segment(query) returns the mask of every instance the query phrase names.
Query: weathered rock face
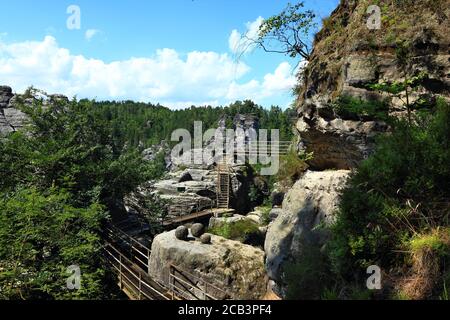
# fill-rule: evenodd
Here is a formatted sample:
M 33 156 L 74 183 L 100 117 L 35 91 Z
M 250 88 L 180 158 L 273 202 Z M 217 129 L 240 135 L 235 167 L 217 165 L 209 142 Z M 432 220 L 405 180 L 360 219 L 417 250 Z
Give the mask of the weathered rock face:
M 14 96 L 10 87 L 6 86 L 0 86 L 0 134 L 6 134 L 17 130 L 22 127 L 26 117 L 22 112 L 14 108 L 11 103 Z
M 317 227 L 321 225 L 327 226 L 333 223 L 335 219 L 334 215 L 339 201 L 339 191 L 345 184 L 350 172 L 345 170 L 316 172 L 308 171 L 292 188 L 286 195 L 282 208 L 275 219 L 269 226 L 265 241 L 266 267 L 269 277 L 277 282 L 283 294 L 284 286 L 282 275 L 284 265 L 289 262 L 302 260 L 302 251 L 305 246 L 321 246 L 326 242 L 328 235 L 326 231 Z
M 388 99 L 390 107 L 389 114 L 401 117 L 405 115 L 406 109 L 402 100 L 368 89 L 367 84 L 402 81 L 424 71 L 429 75 L 419 91 L 411 93 L 409 98 L 411 103 L 424 96 L 433 98 L 437 95 L 450 98 L 450 37 L 447 31 L 449 27 L 450 6 L 447 0 L 399 1 L 395 2 L 386 0 L 377 1 L 382 8 L 382 27 L 378 30 L 368 30 L 366 23 L 369 17 L 366 13 L 369 4 L 373 4 L 366 1 L 343 0 L 327 21 L 323 29 L 316 35 L 313 52 L 304 73 L 297 103 L 299 118 L 297 126 L 301 142 L 299 147 L 315 154 L 310 164 L 315 170 L 352 168 L 372 153 L 374 146 L 374 136 L 389 129 L 382 121 L 370 118 L 352 119 L 337 115 L 333 106 L 339 97 L 348 96 L 369 101 L 379 101 Z M 400 43 L 407 44 L 407 53 L 402 53 Z M 414 4 L 414 14 L 409 8 Z M 409 57 L 405 63 L 405 55 Z
M 37 100 L 42 101 L 43 108 L 56 103 L 68 103 L 68 98 L 63 95 L 55 94 L 52 95 L 36 89 L 27 90 L 26 94 L 13 94 L 11 88 L 7 86 L 0 86 L 0 134 L 5 134 L 19 130 L 24 127 L 28 119 L 27 115 L 18 109 L 18 104 L 22 103 L 26 105 L 30 105 Z
M 9 103 L 9 102 L 13 96 L 11 87 L 6 86 L 0 86 L 0 108 L 4 108 L 8 107 Z
M 163 284 L 169 286 L 169 266 L 172 264 L 191 274 L 202 279 L 215 286 L 220 288 L 236 299 L 259 299 L 265 294 L 267 283 L 264 267 L 264 252 L 256 248 L 216 236 L 211 236 L 211 244 L 203 244 L 200 240 L 180 241 L 175 236 L 175 231 L 171 231 L 156 236 L 153 242 L 148 270 L 151 277 Z M 222 292 L 209 288 L 208 293 L 220 299 L 226 298 Z
M 302 114 L 296 126 L 301 138 L 300 147 L 314 153 L 314 157 L 309 163 L 312 169 L 320 170 L 333 168 L 340 169 L 347 169 L 356 167 L 360 161 L 367 158 L 372 152 L 374 148 L 376 135 L 387 130 L 387 125 L 380 121 L 366 121 L 344 120 L 340 118 L 336 118 L 328 119 L 322 118 L 317 110 L 319 103 L 315 103 L 308 106 L 304 105 Z
M 236 130 L 242 130 L 245 134 L 245 140 L 250 140 L 248 139 L 255 138 L 250 136 L 250 132 L 255 133 L 259 130 L 259 120 L 256 116 L 247 114 L 237 114 L 233 120 L 233 128 Z
M 226 225 L 234 224 L 240 221 L 250 220 L 245 216 L 244 216 L 236 214 L 230 217 L 211 217 L 209 221 L 209 228 L 217 228 Z
M 172 165 L 173 165 L 171 160 L 170 153 L 170 149 L 169 144 L 165 141 L 161 141 L 161 143 L 150 148 L 146 149 L 142 152 L 144 160 L 151 161 L 155 160 L 158 155 L 162 153 L 164 156 L 165 163 L 167 169 L 171 169 Z

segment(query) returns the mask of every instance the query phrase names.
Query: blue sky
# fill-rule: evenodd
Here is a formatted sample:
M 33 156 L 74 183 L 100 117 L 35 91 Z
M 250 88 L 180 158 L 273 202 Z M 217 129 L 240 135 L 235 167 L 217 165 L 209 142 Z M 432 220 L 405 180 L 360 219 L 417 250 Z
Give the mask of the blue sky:
M 175 108 L 198 104 L 226 104 L 237 99 L 252 99 L 265 106 L 276 104 L 286 108 L 292 99 L 290 89 L 295 81 L 292 69 L 298 62 L 279 54 L 269 54 L 256 49 L 238 60 L 231 45 L 236 36 L 258 26 L 261 19 L 278 13 L 288 4 L 287 0 L 97 0 L 56 1 L 52 0 L 16 0 L 8 3 L 7 10 L 0 11 L 0 84 L 10 85 L 19 92 L 32 85 L 52 93 L 57 92 L 72 96 L 102 99 L 130 99 L 152 102 L 159 102 Z M 337 6 L 338 0 L 306 0 L 306 6 L 314 10 L 319 17 L 326 17 Z M 70 15 L 66 11 L 69 5 L 77 5 L 81 11 L 81 29 L 69 30 L 65 24 Z

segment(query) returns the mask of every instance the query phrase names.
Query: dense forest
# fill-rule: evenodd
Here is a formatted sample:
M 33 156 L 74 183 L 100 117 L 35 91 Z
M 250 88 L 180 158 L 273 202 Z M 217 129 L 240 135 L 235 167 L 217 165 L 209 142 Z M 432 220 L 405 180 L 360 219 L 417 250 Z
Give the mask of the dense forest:
M 117 297 L 117 290 L 109 278 L 100 256 L 102 224 L 108 221 L 114 213 L 123 209 L 122 198 L 144 182 L 161 176 L 166 168 L 161 158 L 151 162 L 144 161 L 141 154 L 142 149 L 170 138 L 171 131 L 177 128 L 192 128 L 194 120 L 203 121 L 205 126 L 214 127 L 222 116 L 226 115 L 232 120 L 237 113 L 250 113 L 259 117 L 261 128 L 281 128 L 281 136 L 288 140 L 291 136 L 290 111 L 282 111 L 278 106 L 267 110 L 249 101 L 237 102 L 225 108 L 199 107 L 176 111 L 157 105 L 123 102 L 68 101 L 63 99 L 48 105 L 42 100 L 34 99 L 32 104 L 23 103 L 20 108 L 30 119 L 25 129 L 0 138 L 0 258 L 0 299 L 67 299 L 78 298 L 101 299 Z M 66 289 L 67 267 L 77 264 L 83 271 L 83 289 L 72 291 Z
M 94 105 L 109 123 L 112 129 L 112 133 L 117 142 L 123 145 L 126 141 L 132 147 L 148 147 L 159 143 L 163 140 L 170 141 L 171 132 L 180 128 L 187 129 L 193 133 L 194 121 L 202 121 L 204 130 L 211 128 L 217 128 L 219 119 L 226 117 L 226 127 L 231 128 L 234 117 L 238 114 L 255 115 L 259 120 L 259 127 L 263 129 L 280 129 L 280 140 L 291 141 L 293 134 L 292 125 L 297 113 L 292 109 L 283 110 L 275 105 L 268 109 L 262 107 L 249 100 L 236 102 L 224 107 L 216 107 L 208 106 L 200 107 L 192 106 L 186 109 L 172 110 L 163 106 L 129 101 L 117 102 L 95 102 Z

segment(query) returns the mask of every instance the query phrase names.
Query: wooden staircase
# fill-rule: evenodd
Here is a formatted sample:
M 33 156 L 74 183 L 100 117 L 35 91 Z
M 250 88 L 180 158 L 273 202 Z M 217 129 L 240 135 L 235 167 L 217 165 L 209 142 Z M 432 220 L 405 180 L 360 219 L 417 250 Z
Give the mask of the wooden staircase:
M 217 208 L 229 209 L 230 205 L 230 169 L 225 159 L 222 162 L 217 164 L 217 188 L 216 192 L 217 198 Z

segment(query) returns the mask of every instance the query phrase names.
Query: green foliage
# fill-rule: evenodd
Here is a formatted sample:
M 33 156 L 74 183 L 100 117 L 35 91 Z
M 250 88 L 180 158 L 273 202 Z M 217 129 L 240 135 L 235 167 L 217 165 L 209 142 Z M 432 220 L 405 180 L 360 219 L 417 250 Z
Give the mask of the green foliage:
M 441 99 L 434 114 L 424 113 L 416 116 L 414 123 L 408 124 L 403 119 L 396 122 L 392 133 L 379 139 L 376 153 L 363 163 L 352 177 L 342 195 L 336 224 L 332 228 L 333 238 L 329 247 L 329 253 L 334 272 L 347 279 L 355 275 L 355 269 L 363 272 L 367 266 L 374 264 L 381 265 L 386 269 L 401 265 L 402 261 L 394 251 L 401 249 L 408 240 L 413 247 L 436 244 L 435 238 L 413 238 L 413 236 L 435 227 L 448 225 L 448 192 L 450 185 L 450 106 Z
M 21 106 L 31 119 L 31 123 L 26 134 L 21 132 L 14 133 L 2 142 L 0 159 L 1 167 L 1 176 L 6 178 L 0 181 L 0 191 L 8 190 L 19 184 L 32 185 L 44 190 L 54 186 L 68 190 L 72 195 L 73 202 L 81 206 L 99 201 L 111 210 L 115 210 L 114 203 L 141 183 L 147 180 L 154 174 L 158 174 L 161 168 L 154 164 L 144 161 L 137 149 L 125 148 L 117 144 L 113 137 L 112 129 L 92 102 L 84 100 L 80 102 L 74 101 L 68 103 L 60 102 L 44 108 L 39 101 L 32 106 Z
M 422 85 L 424 81 L 428 78 L 428 73 L 422 72 L 417 75 L 410 78 L 408 78 L 404 81 L 387 82 L 374 84 L 369 85 L 368 88 L 380 91 L 389 93 L 393 95 L 397 95 L 403 92 L 408 88 L 417 88 Z
M 441 229 L 437 228 L 430 233 L 420 234 L 415 235 L 408 241 L 407 246 L 413 254 L 422 250 L 430 250 L 442 256 L 449 255 L 449 247 L 450 229 L 448 228 Z
M 266 225 L 265 226 L 269 225 L 270 221 L 270 213 L 272 210 L 272 205 L 270 204 L 266 204 L 265 206 L 258 208 L 261 210 L 262 214 L 262 225 Z
M 209 232 L 216 235 L 221 236 L 227 239 L 239 241 L 245 243 L 252 242 L 260 233 L 257 224 L 252 221 L 246 220 L 241 220 L 239 221 L 221 224 L 220 226 L 209 229 Z
M 181 128 L 189 130 L 193 135 L 194 127 L 194 121 L 202 121 L 204 131 L 211 128 L 217 128 L 218 121 L 222 116 L 227 116 L 226 127 L 231 128 L 234 117 L 238 114 L 252 114 L 258 117 L 260 127 L 266 129 L 280 129 L 280 140 L 291 140 L 293 135 L 291 118 L 295 112 L 290 109 L 284 111 L 275 106 L 266 109 L 249 100 L 236 102 L 224 107 L 214 107 L 210 106 L 198 107 L 192 106 L 186 109 L 172 110 L 160 105 L 137 103 L 131 101 L 117 102 L 97 102 L 93 104 L 100 113 L 102 118 L 107 120 L 108 124 L 112 129 L 112 136 L 115 144 L 119 150 L 125 145 L 138 148 L 146 148 L 159 143 L 163 140 L 170 141 L 171 133 L 175 130 Z
M 289 183 L 293 183 L 299 179 L 302 174 L 306 171 L 308 167 L 307 162 L 313 158 L 313 153 L 301 153 L 300 155 L 292 148 L 287 154 L 280 157 L 280 167 L 278 173 L 278 181 L 286 181 Z
M 371 100 L 371 101 L 359 99 L 351 96 L 345 95 L 340 97 L 333 103 L 332 108 L 341 118 L 346 119 L 365 120 L 374 119 L 387 120 L 388 118 L 389 105 L 385 101 Z
M 121 199 L 143 182 L 162 173 L 161 161 L 152 163 L 144 161 L 139 151 L 119 143 L 114 139 L 113 128 L 92 101 L 57 101 L 44 107 L 42 100 L 35 100 L 32 105 L 24 105 L 20 107 L 30 119 L 26 132 L 15 132 L 0 140 L 0 244 L 1 296 L 6 299 L 94 299 L 106 297 L 112 290 L 109 279 L 99 261 L 101 245 L 99 235 L 100 223 L 108 218 L 107 211 L 112 215 L 123 208 Z M 82 286 L 80 290 L 68 291 L 65 284 L 67 278 L 66 269 L 71 265 L 79 265 L 82 273 Z
M 327 268 L 327 258 L 320 252 L 320 248 L 311 246 L 302 248 L 303 252 L 301 261 L 293 262 L 287 264 L 284 269 L 285 276 L 283 280 L 287 285 L 287 299 L 294 300 L 301 299 L 320 299 L 330 282 L 330 274 Z
M 310 53 L 310 46 L 309 44 L 311 33 L 316 25 L 314 21 L 316 15 L 310 10 L 303 11 L 304 5 L 303 1 L 294 5 L 290 4 L 279 14 L 264 20 L 260 27 L 258 38 L 256 42 L 261 48 L 268 52 L 274 52 L 283 53 L 293 58 L 299 56 L 309 61 Z M 272 47 L 274 41 L 279 45 Z
M 71 205 L 70 194 L 66 191 L 52 188 L 44 192 L 39 191 L 35 188 L 20 188 L 16 191 L 5 194 L 0 198 L 0 295 L 1 299 L 78 299 L 82 298 L 93 299 L 108 297 L 102 285 L 105 275 L 99 259 L 100 241 L 98 234 L 100 227 L 101 220 L 106 217 L 103 207 L 96 202 L 85 208 L 76 208 Z M 72 291 L 66 288 L 66 280 L 71 275 L 66 273 L 66 269 L 72 265 L 79 265 L 81 272 L 81 289 Z

